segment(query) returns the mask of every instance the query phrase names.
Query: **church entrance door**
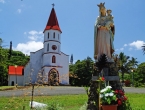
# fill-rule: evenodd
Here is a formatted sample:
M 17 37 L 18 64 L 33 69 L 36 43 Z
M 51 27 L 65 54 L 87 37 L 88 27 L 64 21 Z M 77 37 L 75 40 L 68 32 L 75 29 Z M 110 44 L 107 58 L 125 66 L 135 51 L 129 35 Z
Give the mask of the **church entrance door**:
M 52 69 L 49 71 L 48 78 L 48 84 L 53 86 L 58 85 L 59 85 L 59 74 L 57 70 L 56 69 Z

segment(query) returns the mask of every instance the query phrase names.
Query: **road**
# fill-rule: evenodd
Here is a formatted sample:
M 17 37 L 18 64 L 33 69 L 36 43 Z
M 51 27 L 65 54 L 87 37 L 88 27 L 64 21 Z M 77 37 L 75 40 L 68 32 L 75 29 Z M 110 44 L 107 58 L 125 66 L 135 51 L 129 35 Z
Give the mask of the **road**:
M 40 96 L 44 95 L 42 96 L 51 95 L 64 95 L 68 94 L 66 95 L 71 94 L 86 94 L 84 87 L 73 87 L 65 86 L 61 86 L 49 87 L 51 86 L 44 87 L 40 86 L 42 87 L 35 87 L 34 92 L 34 96 L 37 96 L 42 95 Z M 0 97 L 5 96 L 3 97 L 14 96 L 21 96 L 25 95 L 29 96 L 28 95 L 30 96 L 32 91 L 32 88 L 26 88 L 24 89 L 9 90 L 5 91 L 0 91 Z M 136 88 L 130 87 L 126 87 L 124 89 L 126 94 L 127 93 L 145 93 L 145 88 Z

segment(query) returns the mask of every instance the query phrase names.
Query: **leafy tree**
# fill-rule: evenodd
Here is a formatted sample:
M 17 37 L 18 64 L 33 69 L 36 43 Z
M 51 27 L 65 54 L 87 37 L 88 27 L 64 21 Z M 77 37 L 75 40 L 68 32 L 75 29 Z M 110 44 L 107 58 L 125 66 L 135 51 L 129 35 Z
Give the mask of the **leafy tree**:
M 0 48 L 2 48 L 2 39 L 0 37 Z
M 131 69 L 133 69 L 137 68 L 138 64 L 137 58 L 132 57 L 130 61 L 129 59 L 129 61 Z
M 130 68 L 129 58 L 131 57 L 127 56 L 122 52 L 119 54 L 119 69 L 121 70 L 122 76 L 122 82 L 124 82 L 124 74 L 129 72 Z
M 135 86 L 137 87 L 143 85 L 145 82 L 145 62 L 143 63 L 141 63 L 138 67 L 134 74 Z
M 93 72 L 93 68 L 92 70 L 93 66 L 93 60 L 89 57 L 87 57 L 87 58 L 81 61 L 79 59 L 74 65 L 70 65 L 70 69 L 69 67 L 70 73 L 70 83 L 71 85 L 80 86 L 88 86 L 91 79 L 92 74 Z
M 3 48 L 2 44 L 3 42 L 1 38 L 0 39 L 0 80 L 1 78 L 0 83 L 0 85 L 7 85 L 8 79 L 7 81 L 8 77 L 8 66 L 12 65 L 25 66 L 26 64 L 29 60 L 29 56 L 24 56 L 26 55 L 19 51 L 12 51 L 12 54 L 11 59 L 8 59 L 9 51 L 9 49 L 7 49 Z
M 130 67 L 130 69 L 132 73 L 131 74 L 130 76 L 132 76 L 131 79 L 132 79 L 132 83 L 134 86 L 133 75 L 134 77 L 134 72 L 135 72 L 138 65 L 138 63 L 137 58 L 132 57 L 130 61 L 129 59 Z
M 0 85 L 2 85 L 6 83 L 7 77 L 7 67 L 6 62 L 8 54 L 7 54 L 6 50 L 2 48 L 2 42 L 3 42 L 1 38 L 0 39 L 0 77 L 1 81 L 0 79 Z
M 143 52 L 145 55 L 145 43 L 142 47 Z

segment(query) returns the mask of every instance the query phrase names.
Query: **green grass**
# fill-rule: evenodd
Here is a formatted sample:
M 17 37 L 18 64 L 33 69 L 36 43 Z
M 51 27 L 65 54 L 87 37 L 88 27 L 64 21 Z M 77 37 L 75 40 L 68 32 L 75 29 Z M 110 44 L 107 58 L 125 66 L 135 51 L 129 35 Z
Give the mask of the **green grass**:
M 130 104 L 132 108 L 132 110 L 145 110 L 145 94 L 141 94 L 135 93 L 137 94 L 133 93 L 126 94 L 127 98 L 128 97 Z
M 62 95 L 60 96 L 36 96 L 34 97 L 34 101 L 36 101 L 42 103 L 49 104 L 53 102 L 57 103 L 58 104 L 64 108 L 64 110 L 77 110 L 83 105 L 84 105 L 87 100 L 87 95 Z M 24 110 L 29 110 L 29 102 L 31 99 L 31 97 L 27 96 L 22 96 L 20 97 L 0 97 L 0 110 L 22 110 L 22 109 L 24 105 L 26 109 Z
M 79 110 L 79 108 L 85 104 L 86 101 L 87 103 L 87 95 L 83 94 L 85 95 L 68 95 L 52 96 L 36 96 L 34 97 L 34 101 L 36 101 L 42 103 L 49 104 L 53 102 L 58 104 L 64 108 L 64 110 Z M 32 99 L 30 98 L 32 97 L 28 96 L 23 95 L 25 96 L 15 97 L 0 97 L 0 110 L 22 110 L 23 106 L 25 106 L 25 110 L 30 110 L 29 105 L 29 101 Z M 145 94 L 139 94 L 129 93 L 125 95 L 127 96 L 133 110 L 145 110 Z
M 15 86 L 0 86 L 0 90 L 2 90 L 10 88 L 15 88 Z

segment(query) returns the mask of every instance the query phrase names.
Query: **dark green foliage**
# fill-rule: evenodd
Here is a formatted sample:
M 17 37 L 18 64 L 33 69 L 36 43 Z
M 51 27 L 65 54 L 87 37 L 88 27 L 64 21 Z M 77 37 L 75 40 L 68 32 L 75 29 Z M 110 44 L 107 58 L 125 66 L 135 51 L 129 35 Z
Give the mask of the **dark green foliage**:
M 90 57 L 86 57 L 88 58 L 81 61 L 79 59 L 74 65 L 70 65 L 69 69 L 70 73 L 70 84 L 76 86 L 88 86 L 90 82 L 92 74 L 93 74 L 93 61 Z
M 142 47 L 143 52 L 145 55 L 145 43 Z
M 130 67 L 129 59 L 130 57 L 125 55 L 122 51 L 119 55 L 119 70 L 121 70 L 122 76 L 122 82 L 124 82 L 124 75 L 126 72 L 127 74 L 130 69 L 129 67 Z
M 8 68 L 11 64 L 12 67 L 12 65 L 25 66 L 29 60 L 29 56 L 25 56 L 25 54 L 21 53 L 23 52 L 17 51 L 11 51 L 11 57 L 12 58 L 8 59 L 9 53 L 9 49 L 6 49 L 2 47 L 2 40 L 0 37 L 0 85 L 7 85 L 8 79 Z
M 22 66 L 26 65 L 29 60 L 29 56 L 24 56 L 26 55 L 19 51 L 12 51 L 12 55 L 10 60 L 7 60 L 7 63 L 10 65 L 17 65 Z
M 141 63 L 138 67 L 133 76 L 134 76 L 134 85 L 135 87 L 139 87 L 144 86 L 145 80 L 145 63 Z

